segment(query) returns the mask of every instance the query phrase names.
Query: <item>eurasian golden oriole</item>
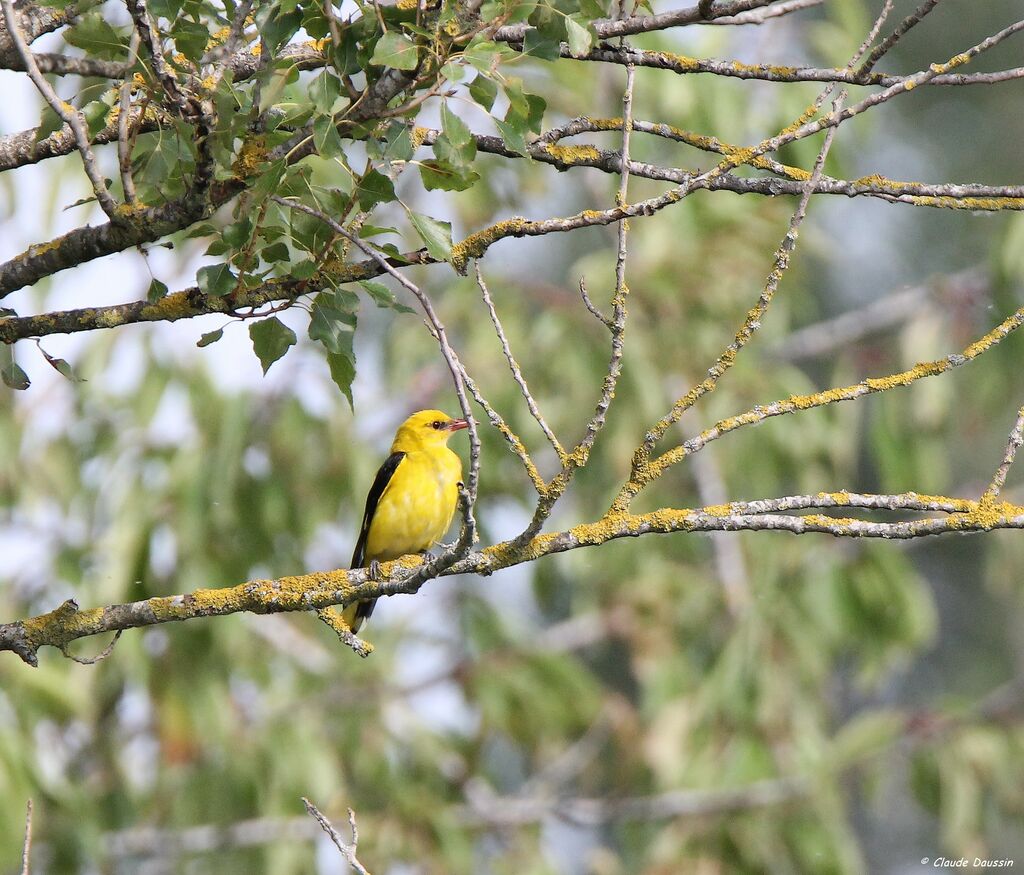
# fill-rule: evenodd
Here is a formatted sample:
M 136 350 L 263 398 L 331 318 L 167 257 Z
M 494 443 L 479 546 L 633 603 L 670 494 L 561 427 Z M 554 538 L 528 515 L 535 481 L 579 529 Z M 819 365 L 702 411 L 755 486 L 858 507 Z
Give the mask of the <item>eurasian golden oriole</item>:
M 446 445 L 453 433 L 468 426 L 466 420 L 452 418 L 439 410 L 424 410 L 411 415 L 397 430 L 389 455 L 378 471 L 367 497 L 361 528 L 350 565 L 351 568 L 375 567 L 376 563 L 427 550 L 440 541 L 449 528 L 458 503 L 458 488 L 462 475 L 461 458 Z M 353 603 L 343 610 L 342 619 L 356 633 L 374 609 L 376 599 Z

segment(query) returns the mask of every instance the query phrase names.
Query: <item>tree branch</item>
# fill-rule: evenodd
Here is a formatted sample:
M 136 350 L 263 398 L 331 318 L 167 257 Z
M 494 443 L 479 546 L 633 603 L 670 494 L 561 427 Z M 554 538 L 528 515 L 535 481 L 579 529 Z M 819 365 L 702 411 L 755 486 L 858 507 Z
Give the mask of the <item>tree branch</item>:
M 618 539 L 679 532 L 747 531 L 784 531 L 796 534 L 820 533 L 847 538 L 911 539 L 953 532 L 961 533 L 1024 528 L 1024 505 L 914 494 L 864 496 L 855 493 L 835 492 L 691 509 L 665 507 L 644 514 L 610 513 L 599 520 L 556 533 L 542 534 L 519 546 L 508 540 L 473 552 L 438 572 L 437 576 L 471 573 L 487 576 L 496 571 L 576 549 L 598 546 Z M 425 566 L 421 556 L 407 556 L 381 565 L 381 579 L 369 580 L 366 569 L 322 571 L 272 580 L 253 580 L 230 588 L 197 590 L 191 593 L 81 610 L 71 599 L 49 613 L 0 625 L 0 651 L 12 651 L 29 665 L 37 665 L 40 646 L 63 648 L 76 639 L 113 631 L 244 612 L 262 614 L 309 610 L 418 591 L 424 583 L 417 574 Z M 873 521 L 817 515 L 786 515 L 783 510 L 868 507 L 927 513 L 940 511 L 948 515 L 912 521 Z
M 737 429 L 759 422 L 771 417 L 811 409 L 909 385 L 921 379 L 938 375 L 969 362 L 991 349 L 1024 323 L 1024 306 L 986 334 L 966 347 L 960 352 L 935 361 L 920 363 L 908 370 L 878 378 L 867 378 L 855 384 L 832 388 L 808 395 L 796 395 L 764 405 L 758 405 L 746 412 L 722 420 L 681 445 L 666 452 L 650 464 L 649 479 L 658 477 L 669 467 L 698 451 L 709 442 Z
M 357 858 L 358 832 L 354 813 L 352 809 L 348 808 L 348 820 L 352 837 L 351 844 L 345 843 L 337 831 L 330 822 L 307 798 L 303 797 L 302 800 L 308 813 L 316 820 L 342 854 L 348 864 L 357 875 L 371 875 Z
M 111 220 L 117 219 L 117 205 L 107 189 L 104 179 L 90 145 L 86 122 L 81 112 L 59 98 L 52 86 L 44 77 L 36 63 L 32 53 L 21 32 L 12 0 L 0 0 L 7 32 L 31 80 L 48 105 L 72 130 L 87 175 L 100 206 Z
M 657 31 L 693 24 L 702 24 L 769 6 L 779 0 L 720 0 L 711 9 L 708 15 L 703 14 L 700 5 L 647 16 L 635 16 L 619 19 L 608 19 L 596 21 L 594 27 L 598 38 L 604 40 Z M 497 42 L 521 42 L 530 28 L 527 24 L 516 24 L 498 28 L 491 37 Z M 805 4 L 785 6 L 787 12 L 805 8 Z

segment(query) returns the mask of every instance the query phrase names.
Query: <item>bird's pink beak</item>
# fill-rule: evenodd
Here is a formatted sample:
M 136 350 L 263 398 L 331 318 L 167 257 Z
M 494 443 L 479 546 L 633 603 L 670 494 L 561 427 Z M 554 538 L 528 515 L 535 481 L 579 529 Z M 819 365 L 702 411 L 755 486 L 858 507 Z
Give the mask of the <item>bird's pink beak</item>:
M 452 432 L 468 428 L 468 421 L 464 419 L 455 419 L 448 422 L 447 429 Z

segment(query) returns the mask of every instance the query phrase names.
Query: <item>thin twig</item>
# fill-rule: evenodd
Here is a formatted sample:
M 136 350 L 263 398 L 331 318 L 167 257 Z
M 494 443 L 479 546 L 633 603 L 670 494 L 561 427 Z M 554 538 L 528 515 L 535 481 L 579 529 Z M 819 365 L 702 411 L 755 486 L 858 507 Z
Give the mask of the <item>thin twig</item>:
M 371 875 L 368 871 L 360 862 L 357 857 L 358 833 L 354 812 L 350 807 L 348 811 L 348 820 L 352 836 L 351 844 L 347 844 L 330 822 L 305 796 L 301 798 L 307 811 L 319 824 L 345 858 L 350 867 L 359 875 Z
M 918 24 L 941 0 L 925 0 L 915 11 L 904 18 L 891 34 L 871 52 L 857 71 L 857 76 L 863 76 L 870 73 L 879 60 L 894 47 L 899 40 L 912 28 Z
M 886 294 L 868 304 L 796 330 L 779 340 L 768 352 L 772 357 L 786 361 L 798 361 L 833 355 L 840 348 L 852 345 L 872 335 L 901 326 L 913 317 L 921 313 L 924 306 L 933 303 L 954 310 L 987 298 L 990 288 L 990 280 L 983 268 L 974 267 L 946 276 L 936 277 L 919 285 Z
M 859 48 L 851 59 L 846 68 L 848 70 L 852 67 L 863 57 L 877 37 L 881 29 L 891 12 L 894 4 L 894 0 L 885 0 L 881 9 L 872 27 Z
M 802 778 L 781 778 L 761 781 L 739 788 L 719 790 L 674 790 L 651 796 L 617 798 L 564 798 L 545 796 L 533 798 L 500 797 L 479 786 L 468 806 L 457 810 L 460 820 L 470 825 L 513 826 L 541 822 L 553 815 L 579 825 L 597 826 L 618 821 L 643 821 L 687 817 L 708 817 L 778 805 L 804 798 L 810 791 L 810 784 Z
M 586 466 L 597 436 L 603 427 L 621 373 L 627 312 L 626 303 L 629 291 L 625 278 L 628 220 L 623 214 L 618 220 L 617 251 L 615 274 L 615 287 L 612 299 L 612 315 L 607 323 L 611 336 L 611 354 L 594 414 L 588 423 L 580 440 L 570 454 L 563 460 L 562 469 L 551 481 L 539 499 L 529 524 L 514 540 L 515 545 L 524 545 L 540 531 L 555 505 L 568 487 L 576 471 Z M 620 181 L 616 196 L 616 210 L 624 211 L 628 208 L 629 149 L 632 126 L 632 108 L 635 77 L 635 69 L 629 65 L 626 69 L 626 80 L 623 96 L 622 147 L 620 166 Z M 581 281 L 581 294 L 586 291 Z
M 502 435 L 512 451 L 520 460 L 530 480 L 538 494 L 542 494 L 546 491 L 547 485 L 526 448 L 518 436 L 484 396 L 476 383 L 468 373 L 463 363 L 459 360 L 460 373 L 470 395 L 484 411 L 489 421 Z
M 745 412 L 722 420 L 679 446 L 669 450 L 649 464 L 651 477 L 660 476 L 668 467 L 697 452 L 711 441 L 736 430 L 770 418 L 856 399 L 868 395 L 907 386 L 922 379 L 939 375 L 968 363 L 994 347 L 1024 324 L 1023 306 L 985 334 L 956 353 L 937 360 L 919 363 L 911 369 L 879 377 L 868 377 L 855 384 L 830 388 L 809 395 L 795 395 L 766 404 L 760 404 Z
M 90 144 L 87 124 L 81 112 L 62 100 L 40 71 L 33 55 L 22 34 L 12 0 L 0 0 L 4 18 L 8 32 L 31 80 L 48 105 L 72 130 L 87 174 L 99 205 L 112 221 L 117 219 L 117 205 L 109 191 Z
M 358 655 L 363 658 L 368 657 L 374 650 L 374 646 L 369 642 L 359 638 L 345 622 L 340 613 L 332 608 L 321 608 L 316 611 L 317 617 L 335 632 L 341 642 L 352 649 Z
M 554 449 L 561 463 L 565 464 L 567 455 L 561 444 L 546 422 L 523 376 L 519 365 L 511 351 L 510 346 L 478 263 L 475 267 L 476 280 L 508 365 L 533 417 Z
M 118 130 L 118 154 L 120 175 L 126 204 L 134 205 L 137 199 L 131 166 L 131 143 L 130 136 L 132 79 L 126 78 L 120 87 L 117 124 Z M 141 39 L 137 31 L 132 31 L 129 47 L 129 58 L 133 64 L 137 58 Z
M 634 496 L 656 476 L 650 464 L 650 457 L 656 444 L 673 425 L 701 398 L 715 389 L 719 380 L 734 364 L 738 354 L 761 326 L 761 322 L 771 303 L 790 262 L 791 254 L 795 248 L 800 226 L 805 218 L 808 205 L 832 142 L 835 128 L 829 128 L 802 196 L 782 242 L 775 252 L 774 265 L 756 304 L 747 314 L 742 325 L 732 341 L 708 370 L 708 376 L 676 401 L 668 413 L 649 430 L 634 456 L 629 480 L 624 484 L 612 506 L 619 511 L 626 509 Z
M 579 291 L 583 302 L 588 311 L 610 330 L 612 325 L 611 321 L 593 302 L 589 296 L 585 283 L 585 278 L 581 277 L 579 283 Z
M 342 37 L 334 6 L 333 0 L 323 0 L 323 11 L 328 23 L 333 48 L 337 51 L 341 49 L 342 45 Z M 343 81 L 346 80 L 346 87 L 349 91 L 350 99 L 355 99 L 358 93 L 353 94 L 354 88 L 351 84 L 351 80 L 347 75 L 343 75 Z
M 67 645 L 60 648 L 64 656 L 79 664 L 86 665 L 90 665 L 97 664 L 110 656 L 123 631 L 118 629 L 114 636 L 111 640 L 103 649 L 100 653 L 93 657 L 81 657 L 71 654 L 68 649 Z
M 1021 445 L 1024 441 L 1024 406 L 1018 412 L 1016 420 L 1008 439 L 1003 458 L 983 496 L 982 501 L 994 501 L 999 494 L 1005 484 L 1009 470 Z
M 418 584 L 436 575 L 467 555 L 476 539 L 476 521 L 473 513 L 476 500 L 479 476 L 480 441 L 476 424 L 468 398 L 459 359 L 449 343 L 446 330 L 427 295 L 402 273 L 392 266 L 386 257 L 323 212 L 296 201 L 273 196 L 274 201 L 286 207 L 304 212 L 319 219 L 374 260 L 417 299 L 427 318 L 427 323 L 437 341 L 452 377 L 455 390 L 463 415 L 468 424 L 470 451 L 470 467 L 464 488 L 460 489 L 460 500 L 463 522 L 458 540 L 434 559 L 421 566 L 408 577 L 410 585 Z
M 32 839 L 32 826 L 33 802 L 31 798 L 27 800 L 22 857 L 21 875 L 30 875 L 30 858 Z

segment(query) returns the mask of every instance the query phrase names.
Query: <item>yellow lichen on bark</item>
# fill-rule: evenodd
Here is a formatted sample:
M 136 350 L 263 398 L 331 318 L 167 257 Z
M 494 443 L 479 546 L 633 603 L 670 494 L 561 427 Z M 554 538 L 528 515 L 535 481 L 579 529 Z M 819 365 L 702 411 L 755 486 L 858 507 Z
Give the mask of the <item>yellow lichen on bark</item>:
M 453 245 L 450 263 L 460 273 L 464 273 L 470 259 L 480 257 L 494 242 L 509 236 L 514 236 L 530 223 L 524 217 L 515 217 L 496 223 L 469 236 L 459 243 Z
M 595 161 L 600 160 L 601 156 L 600 150 L 591 145 L 563 146 L 555 144 L 545 143 L 542 147 L 543 152 L 560 162 L 569 165 L 577 164 L 587 161 Z
M 182 319 L 195 314 L 195 308 L 190 304 L 188 292 L 178 291 L 167 295 L 143 308 L 141 316 L 145 319 L 150 321 Z

